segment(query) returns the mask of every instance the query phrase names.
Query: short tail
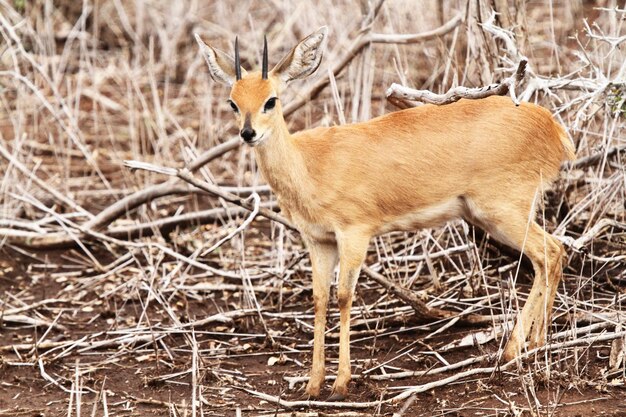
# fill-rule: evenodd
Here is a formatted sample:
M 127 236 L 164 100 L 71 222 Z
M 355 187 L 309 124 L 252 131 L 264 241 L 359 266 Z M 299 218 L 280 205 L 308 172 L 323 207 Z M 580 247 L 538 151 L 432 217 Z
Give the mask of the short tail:
M 562 125 L 556 122 L 555 121 L 555 125 L 558 132 L 559 137 L 563 146 L 565 157 L 568 160 L 574 160 L 576 157 L 576 153 L 574 145 L 570 139 L 566 131 Z

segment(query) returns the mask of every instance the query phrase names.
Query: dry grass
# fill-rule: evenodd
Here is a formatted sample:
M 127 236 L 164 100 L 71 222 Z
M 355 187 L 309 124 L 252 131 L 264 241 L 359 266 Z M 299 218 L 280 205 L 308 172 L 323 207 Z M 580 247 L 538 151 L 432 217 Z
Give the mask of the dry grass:
M 145 0 L 85 2 L 0 0 L 0 324 L 0 371 L 9 376 L 0 380 L 0 415 L 30 415 L 45 411 L 60 415 L 281 415 L 285 408 L 304 409 L 297 415 L 490 415 L 495 416 L 620 414 L 626 380 L 623 306 L 626 295 L 626 227 L 624 110 L 626 106 L 625 6 L 612 1 L 535 3 L 522 0 L 507 1 L 384 1 L 374 12 L 367 1 L 320 2 L 262 1 L 214 2 Z M 541 208 L 542 223 L 570 246 L 565 278 L 557 296 L 551 343 L 519 363 L 497 365 L 496 352 L 506 338 L 507 324 L 528 295 L 530 274 L 526 263 L 461 222 L 412 234 L 394 233 L 374 239 L 367 261 L 370 269 L 417 293 L 429 306 L 489 318 L 483 328 L 456 328 L 458 317 L 428 324 L 417 322 L 413 308 L 363 276 L 353 311 L 354 387 L 351 403 L 298 403 L 309 362 L 312 319 L 309 264 L 297 234 L 260 216 L 247 226 L 250 211 L 232 206 L 228 201 L 157 173 L 127 170 L 122 163 L 130 158 L 165 167 L 190 167 L 199 179 L 244 197 L 256 191 L 261 210 L 276 206 L 258 174 L 250 150 L 238 146 L 224 87 L 210 81 L 192 38 L 195 31 L 229 52 L 235 35 L 239 36 L 244 67 L 258 66 L 262 34 L 268 33 L 271 66 L 300 38 L 323 24 L 331 29 L 326 57 L 317 75 L 285 92 L 291 130 L 362 120 L 393 110 L 384 93 L 393 82 L 442 94 L 454 86 L 478 87 L 509 77 L 523 56 L 529 60 L 529 75 L 517 89 L 518 98 L 543 104 L 566 126 L 577 148 L 577 160 L 566 166 Z M 337 313 L 333 308 L 330 323 L 330 368 L 334 370 Z M 380 34 L 419 34 L 436 32 L 406 45 Z M 489 21 L 493 5 L 501 14 Z

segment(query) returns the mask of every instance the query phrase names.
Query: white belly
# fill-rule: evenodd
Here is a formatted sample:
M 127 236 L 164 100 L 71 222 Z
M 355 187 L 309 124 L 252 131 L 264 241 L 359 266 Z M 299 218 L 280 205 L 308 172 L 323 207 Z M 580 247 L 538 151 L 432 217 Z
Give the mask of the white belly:
M 462 199 L 458 198 L 454 198 L 434 205 L 424 207 L 418 210 L 401 215 L 391 219 L 378 230 L 376 234 L 382 234 L 394 231 L 410 231 L 424 228 L 428 228 L 440 226 L 451 220 L 459 218 L 463 215 L 465 206 Z

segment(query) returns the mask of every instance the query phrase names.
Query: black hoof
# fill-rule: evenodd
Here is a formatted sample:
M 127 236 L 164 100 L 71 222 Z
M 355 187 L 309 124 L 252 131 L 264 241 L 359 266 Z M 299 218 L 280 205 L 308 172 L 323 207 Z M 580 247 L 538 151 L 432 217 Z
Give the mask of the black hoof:
M 333 402 L 341 401 L 345 400 L 346 396 L 345 395 L 338 392 L 333 392 L 329 398 L 328 397 L 328 401 Z

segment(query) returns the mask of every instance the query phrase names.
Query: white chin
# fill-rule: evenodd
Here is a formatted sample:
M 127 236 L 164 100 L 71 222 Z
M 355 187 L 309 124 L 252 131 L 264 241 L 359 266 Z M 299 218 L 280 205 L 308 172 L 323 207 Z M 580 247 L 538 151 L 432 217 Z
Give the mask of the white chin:
M 261 144 L 265 138 L 265 133 L 259 137 L 254 139 L 253 141 L 247 142 L 244 141 L 245 144 L 252 147 L 255 147 Z

